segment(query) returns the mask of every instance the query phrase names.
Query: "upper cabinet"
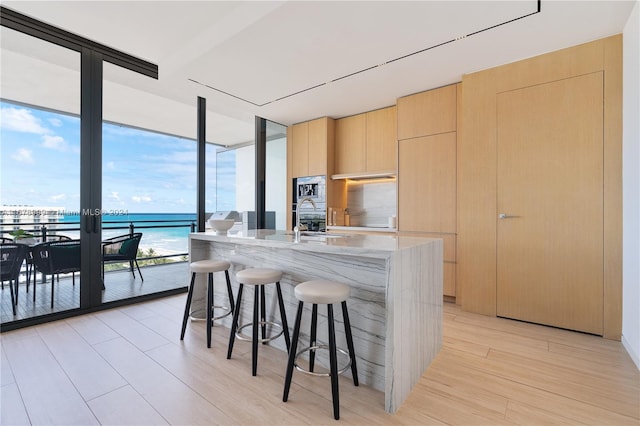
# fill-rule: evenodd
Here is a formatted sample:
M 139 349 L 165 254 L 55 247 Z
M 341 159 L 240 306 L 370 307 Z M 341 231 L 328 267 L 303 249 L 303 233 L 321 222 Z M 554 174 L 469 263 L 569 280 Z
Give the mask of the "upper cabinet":
M 439 88 L 397 99 L 397 138 L 400 140 L 456 131 L 456 84 Z
M 366 114 L 366 169 L 368 172 L 392 170 L 396 170 L 397 166 L 396 131 L 396 107 L 394 106 L 365 113 Z
M 336 120 L 336 137 L 335 174 L 353 174 L 396 171 L 396 106 L 385 108 Z
M 365 163 L 366 119 L 366 114 L 359 114 L 336 120 L 336 141 L 335 164 L 335 174 L 358 173 L 364 172 L 366 167 Z
M 318 175 L 325 175 L 328 173 L 327 169 L 328 140 L 333 138 L 333 120 L 326 117 L 293 125 L 289 129 L 289 143 L 291 147 L 291 177 L 313 176 Z
M 288 139 L 291 146 L 291 155 L 292 159 L 291 164 L 291 173 L 293 177 L 308 176 L 308 155 L 309 151 L 308 134 L 308 122 L 296 124 L 290 127 Z

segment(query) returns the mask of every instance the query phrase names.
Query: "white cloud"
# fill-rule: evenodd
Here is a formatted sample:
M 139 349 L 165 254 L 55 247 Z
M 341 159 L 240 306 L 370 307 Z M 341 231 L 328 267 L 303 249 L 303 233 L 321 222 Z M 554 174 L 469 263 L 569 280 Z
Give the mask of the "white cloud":
M 28 164 L 34 163 L 34 160 L 32 156 L 32 151 L 24 148 L 21 148 L 16 151 L 11 157 L 12 159 L 18 162 L 25 163 L 30 163 Z
M 44 135 L 50 133 L 50 130 L 42 126 L 39 119 L 33 116 L 29 110 L 23 108 L 5 107 L 0 110 L 0 126 L 5 129 L 19 132 L 40 134 Z
M 110 196 L 108 197 L 111 199 L 116 201 L 120 201 L 119 193 L 115 191 L 112 191 Z
M 113 161 L 109 161 L 106 165 L 106 168 L 110 170 L 114 170 L 115 168 L 115 163 Z M 117 194 L 116 192 L 115 194 Z
M 53 149 L 59 151 L 66 151 L 68 147 L 66 142 L 62 136 L 43 135 L 42 137 L 43 141 L 42 146 L 46 148 Z
M 62 120 L 55 118 L 54 118 L 47 119 L 51 125 L 55 127 L 61 127 L 63 124 Z
M 57 194 L 59 195 L 54 195 L 49 197 L 49 201 L 54 202 L 58 202 L 63 200 L 66 199 L 66 194 Z
M 138 203 L 143 202 L 148 202 L 152 201 L 151 197 L 147 196 L 132 196 L 131 198 L 134 202 Z

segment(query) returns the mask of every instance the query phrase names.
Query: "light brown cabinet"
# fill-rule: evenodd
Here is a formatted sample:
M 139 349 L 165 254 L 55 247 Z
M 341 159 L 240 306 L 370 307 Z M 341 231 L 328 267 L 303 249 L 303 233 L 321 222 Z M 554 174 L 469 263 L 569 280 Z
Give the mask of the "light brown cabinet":
M 397 132 L 396 123 L 396 106 L 390 107 L 368 112 L 366 114 L 366 171 L 369 172 L 393 170 L 397 170 L 397 160 L 396 137 Z
M 289 142 L 291 146 L 291 177 L 296 177 L 322 175 L 327 175 L 327 152 L 328 130 L 328 119 L 327 117 L 297 124 L 290 127 L 289 136 Z
M 358 173 L 365 172 L 365 169 L 366 114 L 359 114 L 336 120 L 336 141 L 335 164 L 335 174 Z
M 398 209 L 399 213 L 398 221 L 399 229 L 405 231 L 456 233 L 456 131 L 443 134 L 399 141 Z
M 340 119 L 336 121 L 336 147 L 335 166 L 336 174 L 349 174 L 396 171 L 396 106 L 385 108 Z
M 293 177 L 307 176 L 308 172 L 308 153 L 309 149 L 308 136 L 308 121 L 291 126 L 288 139 L 291 146 L 291 173 Z
M 329 176 L 334 173 L 335 125 L 335 120 L 327 117 L 317 119 L 292 125 L 287 130 L 287 179 L 286 200 L 287 206 L 291 206 L 293 202 L 293 179 L 298 177 L 324 175 Z M 342 200 L 344 192 L 344 182 L 335 182 L 328 179 L 326 189 L 327 205 L 333 206 L 344 207 Z M 286 224 L 286 229 L 292 229 L 292 220 L 291 215 L 287 213 Z
M 458 93 L 459 85 L 453 85 L 397 99 L 398 167 L 398 228 L 401 233 L 440 238 L 444 239 L 444 275 L 443 292 L 445 296 L 456 297 L 456 229 L 457 215 L 456 204 L 457 190 L 456 186 L 457 174 L 457 123 Z
M 397 126 L 398 140 L 456 131 L 457 123 L 456 102 L 458 85 L 451 85 L 423 92 L 397 99 Z
M 328 136 L 329 127 L 328 123 L 329 119 L 325 117 L 308 122 L 308 176 L 327 175 L 328 165 L 327 161 L 328 157 Z M 330 138 L 334 138 L 332 134 Z M 330 128 L 333 132 L 333 127 Z

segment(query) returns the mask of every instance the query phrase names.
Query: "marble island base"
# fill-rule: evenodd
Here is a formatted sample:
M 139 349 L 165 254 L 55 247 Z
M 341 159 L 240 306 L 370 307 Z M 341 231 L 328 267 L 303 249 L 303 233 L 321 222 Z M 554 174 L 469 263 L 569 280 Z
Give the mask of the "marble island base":
M 294 296 L 294 286 L 301 282 L 314 279 L 324 279 L 342 282 L 351 286 L 351 295 L 347 302 L 355 347 L 360 382 L 385 392 L 385 411 L 392 413 L 398 409 L 438 352 L 442 344 L 442 240 L 410 237 L 355 235 L 318 241 L 295 241 L 291 235 L 280 231 L 260 230 L 238 235 L 220 236 L 210 233 L 191 233 L 190 238 L 190 261 L 215 258 L 224 259 L 232 263 L 230 273 L 235 295 L 238 288 L 234 273 L 248 267 L 268 267 L 282 270 L 284 274 L 281 284 L 289 324 L 292 328 L 298 303 Z M 205 278 L 198 276 L 192 306 L 192 313 L 204 312 L 206 292 Z M 267 320 L 279 322 L 279 313 L 273 285 L 267 287 Z M 247 293 L 244 298 L 239 324 L 250 322 L 252 316 L 253 296 Z M 336 320 L 336 336 L 338 347 L 347 349 L 340 309 L 334 309 Z M 327 342 L 326 308 L 319 305 L 318 342 Z M 223 273 L 215 276 L 215 302 L 227 301 Z M 309 312 L 303 313 L 300 347 L 307 347 L 311 315 L 309 305 Z M 268 344 L 287 351 L 283 339 L 276 339 Z M 226 327 L 231 327 L 231 315 L 218 321 Z M 329 363 L 320 352 L 315 361 L 325 366 Z

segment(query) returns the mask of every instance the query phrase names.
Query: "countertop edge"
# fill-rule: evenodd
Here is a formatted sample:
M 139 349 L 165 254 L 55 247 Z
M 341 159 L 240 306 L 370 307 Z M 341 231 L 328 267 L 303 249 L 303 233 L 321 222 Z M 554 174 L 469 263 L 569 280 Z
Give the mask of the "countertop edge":
M 213 232 L 196 232 L 189 234 L 190 239 L 194 240 L 236 244 L 281 248 L 319 253 L 351 255 L 378 258 L 387 258 L 405 250 L 409 250 L 422 245 L 433 243 L 440 240 L 432 238 L 400 237 L 395 235 L 370 235 L 354 234 L 335 240 L 331 239 L 326 242 L 303 241 L 301 242 L 279 239 L 289 235 L 287 234 L 276 234 L 274 239 L 268 238 L 264 235 L 253 236 L 249 235 L 217 235 Z

